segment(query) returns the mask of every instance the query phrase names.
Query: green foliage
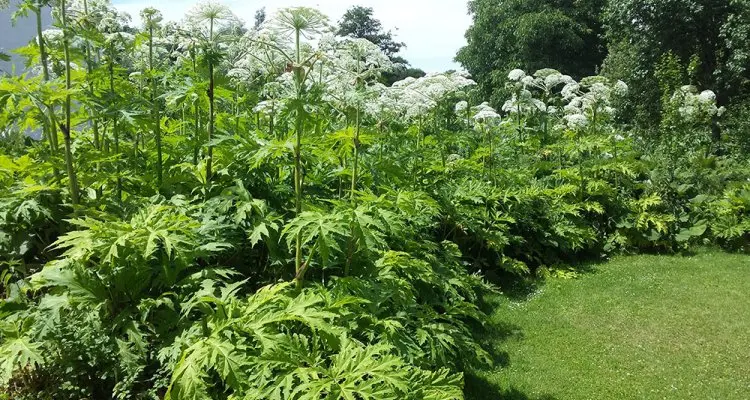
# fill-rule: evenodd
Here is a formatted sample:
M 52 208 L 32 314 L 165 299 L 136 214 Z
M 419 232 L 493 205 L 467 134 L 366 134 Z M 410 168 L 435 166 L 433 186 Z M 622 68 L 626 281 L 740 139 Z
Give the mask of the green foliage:
M 487 0 L 469 1 L 469 11 L 473 18 L 473 24 L 466 33 L 468 44 L 459 51 L 456 58 L 472 75 L 480 85 L 484 96 L 490 98 L 494 104 L 501 105 L 507 93 L 502 91 L 508 72 L 516 68 L 533 71 L 548 67 L 567 72 L 577 78 L 594 74 L 607 53 L 601 36 L 603 29 L 599 15 L 605 3 L 599 0 L 578 1 L 556 0 L 517 0 L 509 1 Z
M 311 8 L 286 9 L 246 31 L 228 9 L 212 2 L 197 6 L 186 25 L 163 24 L 157 10 L 146 9 L 142 30 L 128 28 L 126 19 L 105 2 L 62 4 L 55 13 L 66 32 L 50 31 L 19 52 L 44 72 L 0 79 L 0 289 L 0 394 L 17 399 L 158 398 L 181 399 L 462 399 L 463 371 L 493 363 L 475 335 L 486 319 L 478 304 L 492 288 L 480 276 L 572 275 L 563 265 L 625 251 L 677 251 L 698 243 L 716 243 L 739 251 L 747 248 L 750 169 L 737 141 L 727 142 L 713 134 L 724 115 L 713 93 L 682 84 L 700 70 L 700 63 L 678 54 L 663 57 L 659 75 L 661 115 L 648 134 L 622 123 L 629 106 L 626 83 L 597 75 L 577 80 L 547 67 L 528 75 L 506 64 L 478 76 L 502 110 L 480 101 L 474 82 L 457 72 L 407 79 L 388 86 L 378 83 L 392 62 L 376 43 L 348 38 L 327 39 L 328 18 Z M 496 22 L 515 35 L 531 63 L 548 63 L 549 54 L 572 53 L 598 42 L 593 27 L 598 3 L 510 2 L 490 11 L 495 3 L 477 1 L 475 33 Z M 367 9 L 356 9 L 366 28 L 362 35 L 383 35 Z M 590 59 L 568 65 L 577 76 L 594 67 Z M 24 130 L 41 130 L 41 140 L 22 138 Z M 551 50 L 549 38 L 564 45 Z
M 727 106 L 730 100 L 746 95 L 748 74 L 745 67 L 739 67 L 738 60 L 744 60 L 748 51 L 747 41 L 740 38 L 741 32 L 747 29 L 750 3 L 744 0 L 730 1 L 698 0 L 681 1 L 677 0 L 661 1 L 618 0 L 607 3 L 604 14 L 610 47 L 604 70 L 605 74 L 620 79 L 631 76 L 639 78 L 632 81 L 632 103 L 641 105 L 652 104 L 664 93 L 662 74 L 665 57 L 684 62 L 682 67 L 689 70 L 689 81 L 684 80 L 677 85 L 686 83 L 716 89 L 720 106 Z M 645 127 L 659 118 L 659 107 L 641 107 L 636 116 L 638 123 Z M 668 96 L 677 88 L 673 86 Z

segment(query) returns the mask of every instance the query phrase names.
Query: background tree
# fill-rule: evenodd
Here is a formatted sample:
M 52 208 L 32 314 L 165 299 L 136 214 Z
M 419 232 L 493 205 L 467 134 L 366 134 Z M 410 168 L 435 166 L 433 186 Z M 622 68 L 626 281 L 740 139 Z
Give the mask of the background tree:
M 386 54 L 394 65 L 393 71 L 384 73 L 382 79 L 386 85 L 390 86 L 395 82 L 403 79 L 407 77 L 413 77 L 417 78 L 425 75 L 424 71 L 420 69 L 411 67 L 408 61 L 397 54 L 406 46 L 404 42 L 398 42 L 394 39 L 392 31 L 385 31 L 380 20 L 374 18 L 374 11 L 372 7 L 354 6 L 347 10 L 339 23 L 337 35 L 366 39 L 380 47 L 381 51 Z
M 606 36 L 610 44 L 604 71 L 609 76 L 628 80 L 632 87 L 633 104 L 650 105 L 634 110 L 637 121 L 643 125 L 658 120 L 665 91 L 671 94 L 677 87 L 670 87 L 667 76 L 682 74 L 687 81 L 682 81 L 704 88 L 715 89 L 719 105 L 728 105 L 731 100 L 742 96 L 748 92 L 748 57 L 750 46 L 748 39 L 750 19 L 750 3 L 746 0 L 664 0 L 658 1 L 636 0 L 611 0 L 606 7 L 604 16 L 607 26 Z
M 468 44 L 459 51 L 456 58 L 472 75 L 479 84 L 484 96 L 491 96 L 494 105 L 501 105 L 505 95 L 503 89 L 508 72 L 516 68 L 533 71 L 544 68 L 553 68 L 577 78 L 595 74 L 606 55 L 606 48 L 602 35 L 603 29 L 600 16 L 604 0 L 471 0 L 469 4 L 469 12 L 473 18 L 473 24 L 466 33 Z
M 260 29 L 261 25 L 265 22 L 267 16 L 265 7 L 261 7 L 263 8 L 257 10 L 254 17 L 254 29 L 256 30 Z

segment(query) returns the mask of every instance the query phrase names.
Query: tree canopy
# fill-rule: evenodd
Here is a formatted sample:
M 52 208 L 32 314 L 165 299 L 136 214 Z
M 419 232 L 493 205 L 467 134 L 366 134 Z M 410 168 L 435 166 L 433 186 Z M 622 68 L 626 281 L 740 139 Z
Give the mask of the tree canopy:
M 468 7 L 474 22 L 466 33 L 467 45 L 459 50 L 456 59 L 478 80 L 484 96 L 490 96 L 496 105 L 504 98 L 508 72 L 516 68 L 535 70 L 551 67 L 577 78 L 602 73 L 609 78 L 626 80 L 631 85 L 629 108 L 623 113 L 644 127 L 659 118 L 664 104 L 681 85 L 688 83 L 698 87 L 716 89 L 719 105 L 729 106 L 733 101 L 746 98 L 750 79 L 750 0 L 471 0 Z
M 636 103 L 653 105 L 638 112 L 642 121 L 658 118 L 659 97 L 676 89 L 675 85 L 688 81 L 697 86 L 715 89 L 720 105 L 727 105 L 732 98 L 745 95 L 748 88 L 750 53 L 750 3 L 746 0 L 613 0 L 608 3 L 603 16 L 607 26 L 606 36 L 609 43 L 609 52 L 604 69 L 606 74 L 618 78 L 631 77 Z M 679 75 L 681 83 L 670 83 L 665 75 Z
M 469 12 L 473 18 L 473 24 L 466 33 L 467 45 L 459 50 L 456 60 L 464 66 L 480 84 L 485 95 L 492 95 L 495 103 L 499 103 L 505 79 L 509 71 L 518 68 L 532 71 L 544 68 L 554 68 L 578 78 L 594 74 L 606 55 L 606 49 L 602 37 L 602 25 L 598 17 L 603 5 L 603 0 L 471 0 L 469 4 Z
M 407 77 L 421 77 L 426 74 L 420 69 L 410 67 L 409 62 L 397 54 L 407 45 L 394 39 L 393 31 L 385 31 L 380 20 L 374 17 L 374 11 L 372 7 L 354 6 L 347 10 L 339 23 L 337 34 L 343 36 L 366 39 L 375 44 L 380 48 L 383 53 L 387 55 L 394 64 L 393 70 L 384 74 L 383 77 L 384 83 L 390 86 L 394 82 L 401 80 Z

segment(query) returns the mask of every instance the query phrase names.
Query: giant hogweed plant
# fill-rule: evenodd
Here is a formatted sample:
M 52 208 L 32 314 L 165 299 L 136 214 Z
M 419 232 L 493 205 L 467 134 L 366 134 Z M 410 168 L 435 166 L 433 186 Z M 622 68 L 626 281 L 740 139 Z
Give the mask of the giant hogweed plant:
M 488 360 L 471 335 L 467 322 L 483 318 L 475 305 L 481 282 L 465 273 L 451 244 L 402 238 L 428 234 L 438 213 L 432 199 L 416 191 L 371 195 L 370 180 L 360 179 L 358 155 L 370 120 L 361 97 L 381 67 L 366 58 L 382 59 L 365 42 L 315 49 L 312 35 L 324 27 L 325 17 L 310 9 L 285 9 L 258 32 L 248 32 L 247 46 L 226 57 L 264 59 L 271 52 L 286 62 L 282 68 L 269 67 L 233 90 L 259 90 L 280 103 L 270 137 L 258 123 L 255 133 L 239 131 L 238 99 L 218 76 L 230 69 L 215 52 L 233 50 L 211 40 L 212 21 L 218 20 L 218 4 L 205 4 L 186 30 L 159 26 L 156 10 L 145 10 L 144 32 L 130 37 L 117 13 L 88 13 L 88 3 L 81 3 L 86 26 L 103 26 L 101 38 L 70 27 L 51 54 L 63 54 L 61 66 L 48 84 L 81 91 L 19 91 L 17 85 L 6 88 L 13 110 L 37 109 L 39 118 L 62 109 L 70 145 L 65 176 L 43 167 L 37 180 L 51 184 L 52 200 L 62 194 L 77 207 L 23 215 L 44 217 L 66 229 L 41 241 L 57 258 L 31 277 L 16 276 L 3 308 L 2 380 L 5 393 L 15 398 L 46 396 L 60 398 L 159 396 L 165 393 L 172 398 L 253 398 L 269 392 L 284 398 L 461 398 L 460 360 Z M 352 169 L 348 200 L 327 204 L 325 170 L 334 164 L 317 140 L 355 121 L 348 158 Z M 16 166 L 27 165 L 23 158 L 8 157 L 3 193 L 17 200 L 20 195 L 9 188 L 22 177 Z M 200 44 L 170 49 L 179 57 L 169 57 L 162 36 L 172 31 L 195 38 L 183 42 Z M 241 168 L 243 153 L 233 154 L 224 142 L 252 145 L 250 168 Z M 340 96 L 333 77 L 350 76 L 356 87 L 352 97 Z M 73 171 L 83 177 L 79 194 L 53 185 L 72 181 Z M 296 280 L 296 285 L 281 284 L 248 295 L 278 277 Z M 276 157 L 264 138 L 283 138 L 278 151 L 289 156 Z M 293 190 L 268 191 L 270 182 L 281 183 L 291 177 Z M 377 306 L 385 287 L 394 292 L 387 307 Z M 194 84 L 204 67 L 208 69 L 208 85 Z M 180 184 L 171 189 L 162 184 L 170 172 Z M 268 163 L 268 155 L 291 163 L 279 166 Z M 323 284 L 305 283 L 306 270 Z M 34 84 L 32 76 L 24 76 L 16 84 Z M 208 26 L 205 36 L 194 27 L 199 22 Z M 247 269 L 248 260 L 256 261 L 262 270 Z M 22 114 L 3 113 L 14 124 Z M 103 50 L 100 56 L 92 56 L 95 41 Z M 32 63 L 36 53 L 32 43 L 28 53 Z M 21 228 L 7 232 L 15 241 Z M 284 272 L 291 257 L 294 273 Z M 67 225 L 60 224 L 61 213 L 67 213 Z M 258 376 L 254 384 L 239 377 Z M 27 226 L 42 227 L 30 217 Z M 28 153 L 44 159 L 48 153 Z M 270 292 L 270 299 L 256 300 Z
M 530 274 L 585 257 L 599 257 L 618 250 L 675 249 L 703 240 L 741 248 L 747 237 L 746 165 L 740 160 L 711 158 L 696 140 L 681 143 L 691 158 L 661 158 L 637 132 L 626 131 L 618 122 L 618 109 L 626 84 L 597 76 L 575 81 L 555 70 L 512 71 L 508 77 L 511 99 L 498 109 L 476 97 L 473 81 L 459 73 L 434 74 L 384 87 L 377 79 L 391 64 L 372 42 L 331 36 L 326 16 L 311 8 L 283 9 L 259 26 L 246 30 L 229 9 L 215 2 L 200 3 L 181 23 L 164 23 L 155 9 L 144 10 L 140 30 L 103 0 L 52 1 L 58 25 L 19 51 L 34 72 L 0 79 L 2 147 L 0 158 L 0 282 L 4 299 L 0 307 L 0 390 L 9 398 L 334 399 L 367 398 L 461 399 L 462 371 L 491 362 L 471 333 L 484 318 L 477 305 L 486 286 L 466 269 Z M 673 97 L 673 126 L 699 139 L 720 114 L 711 95 L 685 88 Z M 23 1 L 18 16 L 33 15 L 44 2 Z M 707 167 L 695 171 L 663 168 L 694 160 Z M 42 141 L 24 143 L 22 131 L 39 129 Z

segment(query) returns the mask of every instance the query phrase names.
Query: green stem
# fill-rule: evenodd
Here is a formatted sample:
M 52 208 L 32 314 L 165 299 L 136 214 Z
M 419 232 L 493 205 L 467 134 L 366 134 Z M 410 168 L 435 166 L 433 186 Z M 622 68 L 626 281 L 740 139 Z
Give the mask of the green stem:
M 65 110 L 65 124 L 60 126 L 64 137 L 66 170 L 68 177 L 72 203 L 75 205 L 79 204 L 79 190 L 76 172 L 73 163 L 73 157 L 71 147 L 71 96 L 70 92 L 72 88 L 71 67 L 69 41 L 69 34 L 67 22 L 66 1 L 62 0 L 60 2 L 63 31 L 63 41 L 65 68 L 66 91 L 66 96 L 64 108 Z
M 161 119 L 160 114 L 159 103 L 157 93 L 157 81 L 154 75 L 155 73 L 153 62 L 153 40 L 154 34 L 153 23 L 149 20 L 149 72 L 151 83 L 152 120 L 157 150 L 157 183 L 159 188 L 161 188 L 163 180 L 163 172 L 162 168 L 163 164 L 163 159 L 161 137 L 161 128 L 160 123 Z
M 294 178 L 295 200 L 295 215 L 298 216 L 302 213 L 302 177 L 301 154 L 301 144 L 303 125 L 304 124 L 302 110 L 298 109 L 296 114 L 295 129 L 296 139 L 294 149 L 294 161 L 295 165 Z M 295 254 L 295 280 L 298 288 L 302 287 L 304 280 L 304 271 L 302 268 L 302 246 L 301 233 L 297 233 L 296 237 Z M 297 94 L 297 99 L 301 101 L 303 81 L 303 75 L 300 70 L 302 68 L 301 64 L 301 56 L 300 39 L 301 33 L 299 29 L 296 32 L 296 56 L 295 75 Z
M 114 151 L 118 158 L 116 162 L 116 174 L 117 178 L 116 189 L 116 196 L 118 203 L 122 203 L 122 180 L 121 176 L 119 139 L 118 124 L 117 116 L 113 116 L 112 121 L 113 125 L 112 132 L 114 143 Z M 110 48 L 110 54 L 108 66 L 109 72 L 109 81 L 110 91 L 112 99 L 115 99 L 116 94 L 114 84 L 114 49 Z
M 214 134 L 215 124 L 215 114 L 214 116 L 215 99 L 214 92 L 215 86 L 214 67 L 213 62 L 209 56 L 208 64 L 209 72 L 209 88 L 208 92 L 209 102 L 209 123 L 207 143 L 207 156 L 206 177 L 206 181 L 210 182 L 212 175 L 213 153 L 213 147 L 211 143 Z M 213 39 L 214 21 L 212 17 L 210 20 L 209 39 L 209 43 L 213 48 Z
M 43 36 L 42 25 L 42 18 L 41 14 L 42 6 L 41 1 L 37 1 L 35 10 L 34 10 L 36 18 L 36 25 L 41 62 L 44 82 L 48 82 L 50 79 L 48 63 L 48 57 L 46 47 Z M 50 115 L 44 122 L 43 130 L 48 139 L 50 148 L 53 154 L 58 153 L 57 133 L 53 123 L 51 127 L 49 122 L 53 119 Z M 47 111 L 51 114 L 53 112 L 53 108 L 49 107 Z
M 350 199 L 353 204 L 355 200 L 355 194 L 358 177 L 359 157 L 359 150 L 360 144 L 359 139 L 361 130 L 360 111 L 358 106 L 356 113 L 356 123 L 355 134 L 353 140 L 354 144 L 353 153 L 353 168 L 351 184 Z

